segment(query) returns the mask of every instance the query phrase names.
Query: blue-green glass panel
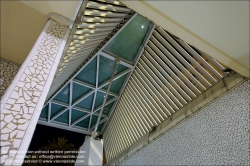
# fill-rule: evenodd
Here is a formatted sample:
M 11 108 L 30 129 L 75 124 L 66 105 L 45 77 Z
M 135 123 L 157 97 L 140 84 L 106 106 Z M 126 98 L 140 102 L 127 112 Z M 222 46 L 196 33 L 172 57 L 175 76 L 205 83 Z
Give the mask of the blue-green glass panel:
M 71 116 L 71 120 L 72 124 L 73 122 L 87 114 L 88 113 L 84 112 L 78 110 L 72 109 Z
M 126 70 L 127 69 L 129 68 L 121 64 L 118 64 L 116 71 L 116 75 Z
M 69 122 L 69 111 L 68 110 L 61 115 L 54 119 L 54 121 L 56 121 L 68 124 Z
M 128 74 L 125 74 L 125 75 L 114 81 L 113 82 L 111 86 L 110 91 L 114 93 L 119 94 L 120 91 L 126 79 Z M 109 85 L 109 84 L 105 86 L 104 85 L 103 89 L 107 90 Z
M 102 56 L 100 56 L 99 67 L 99 73 L 98 84 L 101 85 L 99 84 L 103 83 L 108 80 L 112 77 L 115 65 L 115 62 L 114 61 Z M 119 64 L 118 65 L 116 71 L 116 75 L 126 70 L 127 69 L 129 68 L 123 65 Z
M 111 78 L 112 75 L 114 70 L 115 64 L 115 62 L 105 57 L 101 56 L 100 55 L 99 68 L 99 72 L 98 83 L 99 85 L 104 82 Z
M 76 105 L 76 106 L 90 110 L 91 110 L 92 106 L 93 99 L 94 97 L 94 93 L 90 95 L 86 98 L 77 104 Z
M 105 49 L 105 50 L 125 59 L 131 62 L 134 62 L 137 54 L 139 51 L 148 32 L 149 31 L 151 22 L 149 20 L 142 16 L 138 14 L 119 34 L 111 41 Z
M 74 83 L 73 84 L 73 88 L 72 101 L 73 103 L 81 97 L 88 93 L 91 89 L 81 85 Z
M 94 58 L 79 74 L 74 78 L 76 79 L 90 84 L 95 85 L 96 75 L 97 59 L 98 58 Z
M 111 103 L 104 107 L 103 112 L 103 114 L 108 115 L 109 115 L 110 112 L 114 103 L 115 103 L 115 101 Z
M 103 110 L 102 114 L 109 115 L 110 112 L 113 106 L 115 101 L 113 101 L 113 102 L 105 106 Z M 97 112 L 96 110 L 96 113 L 100 113 L 101 109 L 100 108 Z
M 42 110 L 40 116 L 42 118 L 48 119 L 48 105 L 46 105 Z
M 65 103 L 67 103 L 68 105 L 69 101 L 70 88 L 69 84 L 65 86 L 54 98 L 54 100 L 59 101 Z
M 74 125 L 81 127 L 88 128 L 90 119 L 90 116 L 88 116 L 88 117 L 84 119 L 76 124 Z
M 66 108 L 67 107 L 63 107 L 63 106 L 52 103 L 51 104 L 51 117 L 52 117 L 58 113 Z
M 96 97 L 95 104 L 94 108 L 96 108 L 102 105 L 103 102 L 106 94 L 102 92 L 98 91 Z M 109 95 L 106 101 L 106 102 L 113 98 L 113 96 Z
M 92 115 L 91 126 L 91 127 L 95 126 L 98 119 L 98 116 L 96 115 Z M 101 117 L 100 121 L 105 118 L 103 117 Z
M 103 122 L 103 123 L 99 125 L 97 131 L 101 131 L 105 122 Z

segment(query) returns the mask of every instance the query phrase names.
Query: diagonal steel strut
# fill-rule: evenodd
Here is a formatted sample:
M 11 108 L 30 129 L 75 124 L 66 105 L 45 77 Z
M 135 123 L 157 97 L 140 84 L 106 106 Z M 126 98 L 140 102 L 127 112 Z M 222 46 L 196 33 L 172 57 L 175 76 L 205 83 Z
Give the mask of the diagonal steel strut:
M 102 115 L 103 110 L 105 106 L 106 101 L 108 96 L 108 94 L 110 90 L 113 80 L 114 79 L 117 68 L 120 61 L 119 59 L 115 59 L 115 66 L 112 77 L 111 77 L 109 85 L 107 90 L 106 93 L 102 106 L 98 119 L 96 124 L 94 132 L 96 132 L 100 121 L 100 119 Z

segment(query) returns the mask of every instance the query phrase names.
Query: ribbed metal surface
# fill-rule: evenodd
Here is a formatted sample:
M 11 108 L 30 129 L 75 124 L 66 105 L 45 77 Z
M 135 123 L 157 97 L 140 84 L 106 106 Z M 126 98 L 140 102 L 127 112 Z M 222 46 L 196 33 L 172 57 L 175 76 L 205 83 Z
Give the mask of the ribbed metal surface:
M 88 1 L 86 8 L 84 12 L 84 15 L 81 20 L 81 24 L 77 28 L 69 47 L 67 52 L 63 56 L 54 80 L 48 95 L 47 99 L 51 97 L 51 96 L 72 74 L 90 55 L 112 32 L 132 10 L 127 8 L 119 2 L 114 0 L 99 0 L 97 1 Z
M 175 37 L 171 34 L 159 27 L 156 27 L 141 57 L 137 64 L 129 81 L 103 134 L 105 142 L 104 147 L 105 145 L 106 156 L 108 161 L 116 156 L 145 134 L 151 130 L 153 126 L 156 126 L 168 118 L 207 89 L 223 78 L 223 72 L 224 66 L 219 63 L 215 60 L 207 55 L 189 45 L 185 42 Z

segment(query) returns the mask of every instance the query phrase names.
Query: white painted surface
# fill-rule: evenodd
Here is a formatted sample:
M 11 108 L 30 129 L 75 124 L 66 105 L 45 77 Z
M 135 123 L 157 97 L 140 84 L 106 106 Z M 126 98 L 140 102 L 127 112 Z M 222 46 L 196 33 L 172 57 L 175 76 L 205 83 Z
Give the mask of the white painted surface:
M 73 19 L 74 17 L 75 12 L 77 8 L 79 1 L 76 0 L 72 1 L 46 1 L 48 0 L 40 1 L 29 1 L 21 0 L 19 1 L 30 7 L 46 15 L 50 14 L 51 13 L 56 13 L 64 16 L 70 19 Z
M 5 149 L 8 149 L 7 154 L 9 154 L 6 161 L 1 160 L 1 164 L 6 165 L 21 165 L 31 140 L 33 134 L 47 94 L 51 85 L 53 77 L 55 73 L 64 47 L 70 31 L 70 29 L 53 21 L 49 20 L 40 36 L 32 49 L 8 89 L 3 96 L 1 102 L 1 114 L 4 114 L 5 118 L 1 120 L 2 127 L 0 134 L 5 136 L 0 139 L 1 145 L 4 144 Z M 17 155 L 10 155 L 11 151 L 17 151 Z M 6 157 L 1 155 L 1 159 Z
M 86 165 L 102 165 L 103 157 L 103 140 L 99 141 L 100 140 L 94 140 L 93 137 L 91 137 L 87 139 L 81 147 L 80 150 L 81 153 L 78 154 L 77 162 L 76 162 L 75 166 Z M 83 154 L 84 158 L 81 158 Z
M 170 32 L 214 58 L 243 75 L 249 77 L 249 1 L 151 1 L 128 1 L 122 0 L 122 2 L 132 9 L 151 20 L 166 30 Z

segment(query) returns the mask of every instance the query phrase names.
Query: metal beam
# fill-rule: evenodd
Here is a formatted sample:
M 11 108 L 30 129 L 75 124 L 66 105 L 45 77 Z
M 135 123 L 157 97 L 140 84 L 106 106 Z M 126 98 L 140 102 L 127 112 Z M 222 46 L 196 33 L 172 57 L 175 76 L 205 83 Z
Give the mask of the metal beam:
M 91 134 L 90 132 L 82 129 L 78 129 L 74 127 L 70 127 L 70 128 L 67 126 L 66 126 L 59 124 L 53 123 L 49 123 L 45 121 L 39 119 L 38 124 L 39 124 L 52 127 L 58 128 L 62 129 L 76 132 L 89 135 Z
M 147 35 L 144 41 L 143 42 L 143 46 L 142 46 L 140 51 L 139 51 L 134 64 L 133 65 L 133 69 L 132 67 L 131 71 L 127 77 L 124 84 L 119 93 L 119 98 L 118 98 L 116 103 L 114 105 L 109 116 L 109 118 L 110 118 L 113 112 L 116 107 L 117 104 L 121 97 L 122 93 L 124 90 L 132 74 L 134 69 L 135 69 L 135 67 L 137 64 L 141 56 L 145 49 L 145 47 L 147 44 L 156 26 L 156 25 L 152 23 L 151 27 L 149 28 L 151 28 L 147 34 Z M 105 128 L 106 128 L 107 123 L 105 123 L 102 129 L 101 133 L 103 133 Z
M 119 63 L 129 68 L 133 68 L 133 63 L 130 62 L 122 58 L 107 51 L 103 50 L 101 50 L 103 51 L 99 54 L 109 59 L 115 61 L 113 60 L 118 59 L 121 61 Z
M 94 132 L 96 132 L 98 127 L 101 116 L 106 103 L 106 101 L 108 97 L 109 92 L 112 85 L 113 79 L 114 79 L 117 68 L 120 61 L 121 60 L 115 59 L 115 65 L 112 76 L 111 76 L 109 85 L 104 99 L 101 109 L 100 114 L 98 118 Z M 97 85 L 98 87 L 98 82 Z
M 88 127 L 88 132 L 90 130 L 92 118 L 92 114 L 94 110 L 96 99 L 97 94 L 98 90 L 98 86 L 99 72 L 99 68 L 100 62 L 99 64 L 100 60 L 100 55 L 97 55 L 97 59 L 96 70 L 96 80 L 95 89 L 96 87 L 95 91 L 94 98 L 92 102 L 92 106 L 91 111 L 90 119 Z

